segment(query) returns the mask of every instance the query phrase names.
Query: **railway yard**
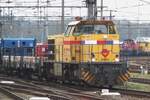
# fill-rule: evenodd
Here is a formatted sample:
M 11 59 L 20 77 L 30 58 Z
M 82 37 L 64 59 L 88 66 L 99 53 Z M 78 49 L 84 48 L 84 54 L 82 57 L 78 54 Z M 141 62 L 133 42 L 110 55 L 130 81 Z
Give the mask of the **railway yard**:
M 111 88 L 108 88 L 109 92 L 110 93 L 102 93 L 102 89 L 106 89 L 103 87 L 92 86 L 86 85 L 82 85 L 66 83 L 51 81 L 44 80 L 40 81 L 36 78 L 31 80 L 24 78 L 19 78 L 16 76 L 12 76 L 4 74 L 0 74 L 0 99 L 5 100 L 31 100 L 36 98 L 38 100 L 87 100 L 149 100 L 150 96 L 150 76 L 149 71 L 145 73 L 142 71 L 141 66 L 145 67 L 149 61 L 149 57 L 128 57 L 128 66 L 130 70 L 130 74 L 131 76 L 128 82 L 124 83 L 124 85 L 120 86 L 115 86 Z M 108 89 L 104 90 L 107 91 L 107 90 Z
M 40 97 L 43 97 L 47 100 L 149 100 L 150 96 L 150 74 L 148 73 L 142 73 L 140 66 L 142 65 L 144 67 L 148 61 L 149 59 L 149 57 L 135 57 L 131 58 L 128 58 L 128 61 L 131 62 L 131 66 L 129 62 L 130 73 L 131 71 L 131 77 L 129 81 L 130 82 L 125 83 L 124 86 L 117 86 L 110 89 L 108 89 L 110 94 L 103 95 L 102 90 L 106 88 L 85 85 L 81 85 L 57 82 L 49 81 L 47 82 L 46 80 L 40 81 L 36 79 L 30 80 L 26 79 L 22 79 L 18 78 L 15 76 L 13 77 L 1 74 L 0 77 L 0 98 L 3 98 L 3 100 L 29 100 L 36 97 L 40 100 Z M 135 64 L 134 65 L 133 67 L 133 62 L 139 62 Z M 119 93 L 120 95 L 117 94 Z
M 121 100 L 148 100 L 150 97 L 150 91 L 148 92 L 142 92 L 133 90 L 114 88 L 113 88 L 109 90 L 113 93 L 119 92 L 121 95 L 102 95 L 101 90 L 101 88 L 95 87 L 90 87 L 84 86 L 86 87 L 72 85 L 68 84 L 64 84 L 49 82 L 50 83 L 44 82 L 35 81 L 28 80 L 24 80 L 13 77 L 13 80 L 12 77 L 7 77 L 3 75 L 1 75 L 0 78 L 1 83 L 0 84 L 0 91 L 1 89 L 0 95 L 1 93 L 0 97 L 4 99 L 2 100 L 30 100 L 31 97 L 46 97 L 50 99 L 51 100 Z
M 150 100 L 150 27 L 150 16 L 149 18 L 150 1 L 146 0 L 71 0 L 0 0 L 0 100 Z

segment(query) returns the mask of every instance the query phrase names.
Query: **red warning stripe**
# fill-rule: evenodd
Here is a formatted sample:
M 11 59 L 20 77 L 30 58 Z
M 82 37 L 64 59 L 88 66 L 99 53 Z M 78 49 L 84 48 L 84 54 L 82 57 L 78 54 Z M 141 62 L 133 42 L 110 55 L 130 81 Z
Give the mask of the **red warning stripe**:
M 98 40 L 97 43 L 98 44 L 102 44 L 102 45 L 106 44 L 106 41 L 102 41 Z
M 76 44 L 80 44 L 80 41 L 64 41 L 64 44 L 67 45 Z

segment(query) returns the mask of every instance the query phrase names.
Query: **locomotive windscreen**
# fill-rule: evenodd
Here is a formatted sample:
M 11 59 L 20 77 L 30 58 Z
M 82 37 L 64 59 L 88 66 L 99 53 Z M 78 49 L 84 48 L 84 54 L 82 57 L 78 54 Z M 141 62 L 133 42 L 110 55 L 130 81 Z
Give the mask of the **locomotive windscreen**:
M 80 25 L 75 28 L 75 32 L 74 33 L 86 34 L 90 34 L 94 33 L 99 34 L 115 34 L 116 33 L 114 27 L 111 25 L 108 26 L 104 25 Z

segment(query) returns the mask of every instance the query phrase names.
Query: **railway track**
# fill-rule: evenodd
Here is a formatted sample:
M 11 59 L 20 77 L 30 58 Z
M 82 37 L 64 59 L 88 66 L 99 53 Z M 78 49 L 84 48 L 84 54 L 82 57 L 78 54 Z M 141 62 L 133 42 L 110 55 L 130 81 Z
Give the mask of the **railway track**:
M 2 87 L 0 87 L 0 92 L 1 92 L 7 96 L 14 100 L 25 100 L 25 98 L 24 98 L 21 96 L 20 96 L 13 92 L 6 89 Z
M 130 72 L 137 73 L 141 73 L 142 71 L 141 66 L 146 66 L 141 64 L 139 65 L 129 65 L 129 68 Z M 145 67 L 143 70 L 143 72 L 146 71 L 147 69 L 147 73 L 150 73 L 150 67 L 148 67 L 148 69 L 147 67 L 145 71 Z
M 75 86 L 75 87 L 70 85 L 69 87 L 68 84 L 65 88 L 63 85 L 63 88 L 68 90 L 69 91 L 73 91 L 77 93 L 80 93 L 82 94 L 80 95 L 76 95 L 75 93 L 75 96 L 80 96 L 81 99 L 82 97 L 85 98 L 86 96 L 87 95 L 89 95 L 91 97 L 93 97 L 93 95 L 91 95 L 89 91 L 86 90 L 91 90 L 95 92 L 96 93 L 97 93 L 101 90 L 98 86 L 97 88 L 91 87 L 79 87 Z M 145 98 L 150 98 L 150 92 L 139 91 L 133 90 L 119 89 L 114 88 L 111 90 L 110 88 L 110 91 L 118 92 L 122 94 L 120 95 L 125 95 L 137 97 L 145 97 L 143 98 L 147 97 Z M 100 94 L 102 93 L 100 92 L 99 96 L 95 95 L 96 98 L 96 96 L 99 97 L 100 95 L 101 98 L 101 95 Z M 87 93 L 86 94 L 86 95 L 84 95 L 81 93 Z M 72 95 L 70 92 L 68 95 Z M 89 99 L 91 100 L 95 100 L 97 99 Z M 87 100 L 90 100 L 88 99 L 86 98 L 86 99 L 85 100 L 87 99 Z M 106 99 L 104 98 L 103 98 L 104 100 Z M 40 84 L 42 84 L 41 82 Z
M 146 84 L 150 84 L 150 79 L 138 78 L 131 78 L 130 81 L 133 82 L 141 83 Z
M 135 61 L 142 61 L 140 60 L 149 61 L 150 60 L 150 56 L 124 56 L 126 57 L 121 57 L 121 61 L 122 60 Z
M 150 57 L 130 57 L 126 60 L 128 61 L 128 65 L 130 70 L 130 72 L 139 73 L 143 70 L 144 71 L 146 71 L 147 70 L 149 74 L 150 72 L 150 66 L 149 68 L 150 64 Z M 141 69 L 141 67 L 142 67 L 142 68 Z
M 10 85 L 6 84 L 8 85 L 4 84 L 6 85 L 1 85 L 1 88 L 2 86 L 5 90 L 15 93 L 19 93 L 26 94 L 26 98 L 28 98 L 30 94 L 30 97 L 46 97 L 51 99 L 52 100 L 68 100 L 72 99 L 68 97 L 70 96 L 63 96 L 59 94 L 51 93 L 47 93 L 42 90 L 44 89 L 39 90 L 41 91 L 34 90 L 32 89 L 34 88 L 30 89 L 26 87 L 24 87 L 24 88 L 17 85 Z M 17 98 L 16 100 L 18 100 Z
M 10 91 L 22 93 L 27 94 L 38 96 L 41 96 L 48 97 L 52 100 L 78 100 L 82 98 L 82 99 L 89 100 L 103 100 L 103 98 L 101 98 L 98 96 L 91 95 L 83 93 L 81 91 L 74 89 L 71 90 L 70 88 L 70 91 L 69 88 L 65 88 L 65 89 L 63 87 L 63 90 L 60 90 L 50 86 L 48 87 L 44 85 L 43 87 L 43 85 L 35 84 L 31 82 L 28 82 L 28 83 L 24 81 L 22 81 L 18 79 L 17 78 L 16 82 L 15 79 L 12 80 L 14 81 L 17 83 L 15 84 L 1 84 L 0 82 L 0 86 Z M 10 78 L 6 78 L 2 77 L 4 78 L 1 77 L 0 79 L 6 79 L 10 80 Z M 63 91 L 66 90 L 64 89 L 68 90 L 68 91 Z
M 117 91 L 125 95 L 128 95 L 138 97 L 143 97 L 150 98 L 150 92 L 147 92 L 134 90 L 124 89 L 114 88 L 111 90 L 116 91 Z
M 93 94 L 90 93 L 89 90 L 97 92 L 100 92 L 100 88 L 98 87 L 84 87 L 72 85 L 63 84 L 63 85 L 56 83 L 50 83 L 35 81 L 26 81 L 19 79 L 4 77 L 0 77 L 0 79 L 6 79 L 11 80 L 11 79 L 17 83 L 21 84 L 16 86 L 17 85 L 4 84 L 0 84 L 0 86 L 8 90 L 8 91 L 12 91 L 16 93 L 16 92 L 28 94 L 38 96 L 43 96 L 51 98 L 53 100 L 80 100 L 82 98 L 84 100 L 106 100 L 101 95 Z M 121 93 L 121 95 L 126 95 L 128 96 L 150 98 L 150 92 L 146 92 L 133 90 L 119 89 L 113 88 L 113 89 L 109 91 L 113 91 Z M 36 92 L 39 91 L 40 91 L 40 93 Z

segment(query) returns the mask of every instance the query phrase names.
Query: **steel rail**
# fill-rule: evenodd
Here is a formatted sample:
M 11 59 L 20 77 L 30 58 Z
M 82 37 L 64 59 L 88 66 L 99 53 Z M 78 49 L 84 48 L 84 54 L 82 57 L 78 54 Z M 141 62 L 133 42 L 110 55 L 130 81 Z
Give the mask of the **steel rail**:
M 56 94 L 44 93 L 40 91 L 34 91 L 32 90 L 19 88 L 15 87 L 7 86 L 3 86 L 3 88 L 9 91 L 11 91 L 19 93 L 23 93 L 27 95 L 39 96 L 37 97 L 41 96 L 39 97 L 47 97 L 51 99 L 57 100 L 61 100 L 59 99 L 64 100 L 70 100 L 70 98 L 63 96 L 57 94 L 56 96 Z M 16 100 L 18 100 L 17 98 Z
M 124 89 L 116 88 L 112 88 L 113 91 L 117 91 L 125 95 L 129 95 L 137 97 L 145 97 L 150 98 L 150 92 L 140 91 L 134 90 Z
M 150 79 L 138 78 L 132 78 L 128 81 L 133 82 L 146 84 L 150 84 Z
M 0 92 L 1 92 L 13 99 L 18 100 L 25 100 L 25 98 L 23 98 L 20 96 L 19 96 L 16 94 L 2 87 L 0 87 Z

